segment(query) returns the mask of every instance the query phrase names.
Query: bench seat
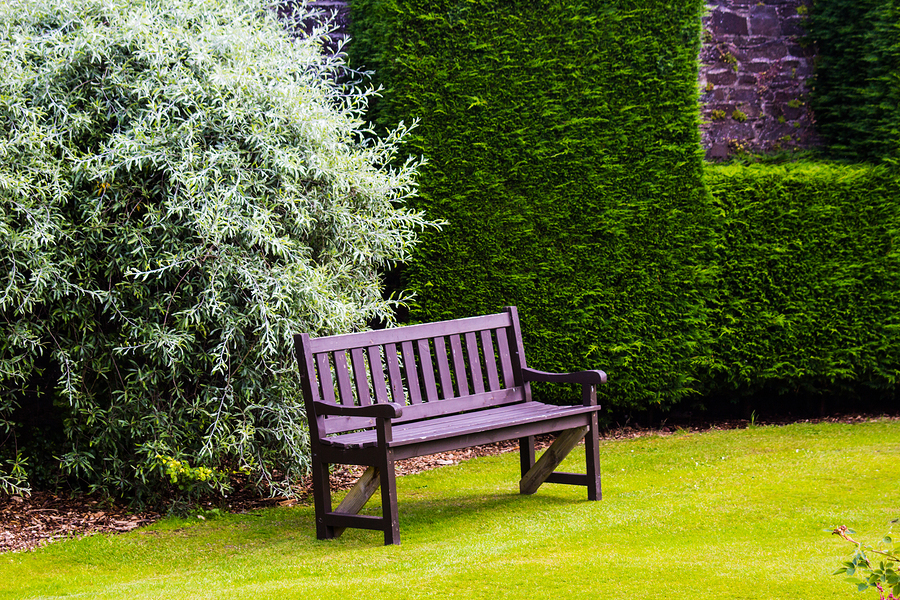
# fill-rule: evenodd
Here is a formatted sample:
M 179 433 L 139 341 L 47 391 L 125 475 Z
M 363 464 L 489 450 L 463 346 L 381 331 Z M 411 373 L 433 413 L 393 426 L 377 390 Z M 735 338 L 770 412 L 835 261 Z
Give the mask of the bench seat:
M 470 437 L 496 430 L 520 428 L 535 423 L 542 423 L 541 430 L 547 429 L 549 422 L 558 421 L 558 430 L 568 429 L 569 417 L 597 411 L 597 407 L 571 406 L 557 406 L 533 401 L 525 403 L 489 408 L 481 410 L 400 424 L 392 427 L 393 436 L 388 446 L 394 448 L 427 442 Z M 321 443 L 348 449 L 373 448 L 377 446 L 377 432 L 372 429 L 324 438 Z M 455 449 L 502 440 L 494 439 L 489 442 L 470 443 L 464 441 Z M 534 434 L 524 433 L 511 435 L 504 439 L 516 439 Z

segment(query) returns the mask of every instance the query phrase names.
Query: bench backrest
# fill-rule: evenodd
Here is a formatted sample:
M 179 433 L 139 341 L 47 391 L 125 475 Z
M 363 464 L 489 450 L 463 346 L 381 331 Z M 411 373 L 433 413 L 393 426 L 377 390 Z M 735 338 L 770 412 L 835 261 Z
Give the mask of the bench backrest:
M 307 334 L 295 335 L 295 341 L 311 435 L 317 438 L 333 433 L 362 429 L 374 426 L 374 419 L 315 415 L 312 402 L 317 401 L 349 406 L 393 402 L 404 406 L 401 422 L 530 400 L 530 390 L 523 380 L 521 370 L 526 365 L 516 307 L 507 307 L 503 313 L 461 319 L 311 339 Z

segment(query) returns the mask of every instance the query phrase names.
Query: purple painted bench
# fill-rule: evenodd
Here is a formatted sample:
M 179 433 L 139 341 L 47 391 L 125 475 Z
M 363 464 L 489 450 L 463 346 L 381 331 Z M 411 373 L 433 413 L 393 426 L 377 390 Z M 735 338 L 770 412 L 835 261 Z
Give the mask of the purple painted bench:
M 601 499 L 596 387 L 607 380 L 604 372 L 547 373 L 527 368 L 516 307 L 507 307 L 503 313 L 440 322 L 312 339 L 306 333 L 294 336 L 311 438 L 313 490 L 318 539 L 335 538 L 347 527 L 384 531 L 385 544 L 400 544 L 394 465 L 397 460 L 512 439 L 519 439 L 521 471 L 520 492 L 531 495 L 545 482 L 587 486 L 589 500 Z M 552 406 L 532 400 L 530 385 L 534 381 L 582 384 L 582 403 L 576 406 Z M 369 467 L 338 507 L 333 511 L 328 473 L 330 464 L 364 465 Z M 586 451 L 586 474 L 554 472 L 555 468 L 583 438 Z M 382 516 L 359 515 L 359 511 L 380 486 L 382 501 Z M 534 435 L 562 432 L 536 462 Z

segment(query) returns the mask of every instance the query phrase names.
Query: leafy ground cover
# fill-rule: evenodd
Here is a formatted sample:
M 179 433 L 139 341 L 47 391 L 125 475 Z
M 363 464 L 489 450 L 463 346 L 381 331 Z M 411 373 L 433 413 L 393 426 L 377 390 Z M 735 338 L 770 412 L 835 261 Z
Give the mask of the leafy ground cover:
M 900 513 L 896 479 L 900 442 L 900 422 L 886 418 L 860 423 L 806 423 L 698 433 L 679 430 L 670 435 L 603 441 L 604 501 L 587 503 L 582 489 L 548 485 L 529 498 L 517 495 L 516 454 L 491 456 L 399 478 L 402 547 L 383 547 L 377 533 L 351 530 L 336 542 L 315 541 L 312 507 L 300 504 L 237 515 L 208 515 L 208 519 L 168 519 L 119 536 L 98 535 L 49 545 L 35 552 L 0 555 L 0 598 L 90 597 L 95 598 L 225 598 L 244 597 L 319 598 L 487 598 L 623 598 L 810 599 L 854 597 L 854 589 L 831 575 L 849 552 L 846 543 L 824 531 L 842 524 L 878 537 Z M 580 458 L 575 451 L 564 468 L 577 469 Z

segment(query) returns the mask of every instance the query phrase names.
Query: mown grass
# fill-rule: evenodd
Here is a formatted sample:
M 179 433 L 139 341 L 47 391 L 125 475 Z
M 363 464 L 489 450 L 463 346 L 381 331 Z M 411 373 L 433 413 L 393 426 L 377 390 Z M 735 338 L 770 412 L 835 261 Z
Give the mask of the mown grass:
M 900 422 L 884 420 L 859 424 L 800 424 L 602 442 L 604 501 L 587 503 L 583 488 L 545 485 L 534 497 L 517 495 L 517 454 L 484 458 L 399 479 L 402 547 L 383 547 L 379 533 L 351 530 L 337 541 L 316 541 L 311 506 L 267 510 L 247 515 L 228 515 L 212 520 L 168 519 L 145 529 L 120 536 L 98 536 L 58 543 L 35 552 L 0 555 L 0 598 L 305 598 L 349 600 L 359 598 L 559 599 L 808 599 L 867 597 L 831 574 L 851 548 L 823 530 L 845 523 L 873 542 L 887 531 L 890 519 L 900 517 L 900 490 L 897 477 L 900 454 Z M 584 455 L 577 449 L 564 468 L 578 470 Z

